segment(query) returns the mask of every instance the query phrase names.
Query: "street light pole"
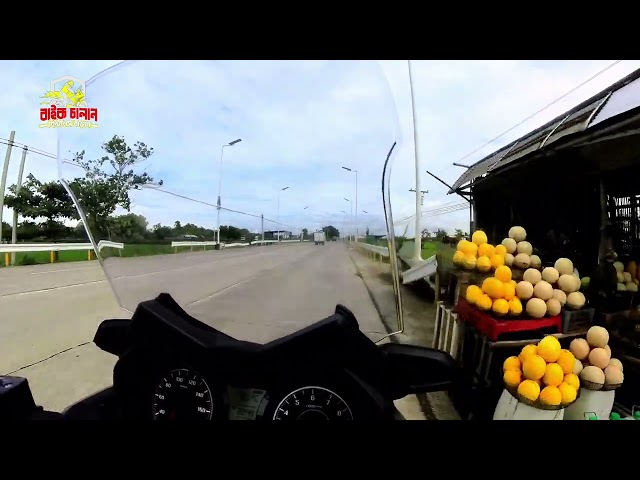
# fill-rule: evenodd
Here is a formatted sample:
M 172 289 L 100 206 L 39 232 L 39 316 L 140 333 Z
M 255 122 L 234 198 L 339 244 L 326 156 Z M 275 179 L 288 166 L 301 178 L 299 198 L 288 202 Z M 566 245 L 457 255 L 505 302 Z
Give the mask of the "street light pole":
M 349 202 L 350 206 L 350 220 L 351 226 L 350 230 L 354 229 L 353 228 L 352 221 L 353 223 L 353 204 L 350 199 L 346 198 L 343 199 L 348 202 Z
M 223 155 L 224 153 L 224 148 L 228 146 L 232 146 L 242 141 L 241 139 L 237 139 L 222 146 L 221 149 L 220 165 L 219 174 L 219 184 L 217 204 L 217 244 L 220 245 L 220 220 L 221 198 L 222 176 Z
M 344 215 L 343 221 L 344 229 L 344 233 L 343 238 L 347 238 L 348 240 L 348 236 L 346 236 L 347 226 L 347 217 L 348 215 L 346 211 L 343 210 L 341 211 Z
M 414 243 L 414 260 L 418 261 L 422 260 L 421 252 L 420 203 L 421 194 L 420 189 L 419 141 L 418 134 L 418 129 L 416 111 L 416 105 L 413 84 L 411 61 L 408 59 L 408 73 L 412 108 L 413 130 L 415 164 L 415 191 L 416 196 L 415 200 L 416 208 L 416 213 Z
M 306 217 L 305 212 L 309 207 L 307 206 L 306 205 L 303 209 L 303 223 L 306 223 Z M 305 241 L 304 240 L 304 224 L 301 228 L 301 242 Z
M 277 239 L 279 243 L 280 241 L 280 224 L 279 220 L 280 200 L 280 193 L 286 190 L 290 187 L 287 186 L 278 191 L 277 204 L 277 221 L 276 219 L 277 225 Z
M 357 218 L 358 214 L 358 171 L 347 167 L 341 167 L 345 170 L 356 173 L 355 174 L 355 207 L 356 213 L 355 220 L 355 224 L 356 235 L 355 240 L 357 243 L 358 239 L 358 222 Z

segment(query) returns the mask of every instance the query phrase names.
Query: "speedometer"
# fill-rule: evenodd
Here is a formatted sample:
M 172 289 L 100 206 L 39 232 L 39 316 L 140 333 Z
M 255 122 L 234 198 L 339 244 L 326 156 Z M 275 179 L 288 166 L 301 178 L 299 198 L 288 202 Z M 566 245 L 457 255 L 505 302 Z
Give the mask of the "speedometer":
M 178 421 L 211 420 L 213 410 L 213 401 L 212 394 L 205 380 L 197 374 L 187 369 L 177 369 L 171 371 L 158 385 L 154 393 L 153 410 L 153 416 L 155 420 Z
M 313 421 L 343 421 L 353 420 L 353 416 L 351 410 L 347 404 L 339 395 L 332 391 L 322 387 L 314 386 L 308 386 L 297 389 L 286 396 L 277 406 L 272 420 Z

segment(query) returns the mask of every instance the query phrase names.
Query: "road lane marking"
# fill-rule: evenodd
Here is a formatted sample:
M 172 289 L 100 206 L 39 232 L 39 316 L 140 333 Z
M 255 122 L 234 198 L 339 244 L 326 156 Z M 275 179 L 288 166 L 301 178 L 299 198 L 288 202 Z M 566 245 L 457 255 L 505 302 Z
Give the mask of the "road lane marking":
M 38 293 L 50 291 L 62 290 L 87 285 L 102 283 L 106 282 L 106 280 L 96 280 L 92 281 L 61 286 L 50 287 L 41 289 L 22 292 L 11 293 L 5 294 L 0 294 L 0 298 L 20 296 Z
M 30 272 L 30 275 L 34 275 L 45 274 L 53 273 L 70 272 L 79 270 L 100 268 L 93 265 L 91 266 L 84 266 L 82 267 L 65 269 L 51 270 L 36 272 Z
M 231 285 L 225 287 L 203 298 L 186 304 L 185 306 L 189 306 L 197 304 L 210 299 L 216 296 L 233 288 L 243 284 L 257 278 L 257 276 L 253 276 L 253 277 L 246 279 Z

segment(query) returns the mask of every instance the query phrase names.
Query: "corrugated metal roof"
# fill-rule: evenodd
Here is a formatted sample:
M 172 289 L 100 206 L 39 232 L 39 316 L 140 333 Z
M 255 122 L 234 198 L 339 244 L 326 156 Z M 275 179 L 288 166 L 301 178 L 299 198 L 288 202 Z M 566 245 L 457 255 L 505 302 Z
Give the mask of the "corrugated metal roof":
M 504 167 L 533 152 L 549 145 L 568 135 L 580 132 L 601 122 L 640 106 L 640 68 L 596 95 L 546 124 L 511 143 L 486 157 L 473 165 L 457 179 L 448 193 L 452 193 L 464 185 L 491 172 Z

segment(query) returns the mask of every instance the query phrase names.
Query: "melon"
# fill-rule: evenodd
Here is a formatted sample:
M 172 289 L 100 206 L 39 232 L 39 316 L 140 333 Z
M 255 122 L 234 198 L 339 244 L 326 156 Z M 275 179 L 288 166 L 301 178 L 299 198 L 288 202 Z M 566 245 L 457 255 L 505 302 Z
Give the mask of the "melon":
M 605 382 L 606 385 L 618 385 L 622 384 L 624 380 L 624 376 L 622 370 L 616 366 L 612 365 L 608 365 L 604 370 Z
M 462 266 L 467 270 L 471 270 L 475 269 L 476 265 L 476 257 L 472 255 L 465 255 Z
M 559 277 L 559 273 L 555 268 L 551 267 L 547 267 L 542 270 L 542 279 L 551 284 L 555 284 L 558 281 Z
M 507 253 L 505 256 L 505 265 L 509 267 L 510 267 L 513 265 L 514 259 L 515 258 L 511 253 Z
M 539 319 L 544 317 L 547 311 L 546 304 L 544 300 L 537 298 L 531 298 L 526 305 L 526 311 L 529 316 L 533 318 Z
M 479 246 L 485 243 L 488 243 L 488 239 L 486 233 L 481 230 L 477 230 L 472 234 L 472 238 L 471 240 L 475 245 Z
M 559 273 L 561 275 L 569 275 L 573 274 L 574 268 L 572 261 L 566 258 L 560 258 L 555 262 L 554 267 Z
M 589 354 L 588 359 L 590 364 L 601 369 L 605 369 L 609 364 L 610 357 L 607 352 L 604 348 L 593 348 Z
M 536 284 L 542 280 L 542 276 L 540 272 L 537 270 L 532 268 L 528 268 L 524 273 L 523 276 L 523 280 L 528 282 L 535 286 Z
M 617 282 L 620 283 L 625 283 L 624 276 L 622 272 L 617 272 L 616 274 L 617 278 Z
M 624 266 L 622 262 L 616 261 L 618 262 L 614 262 L 614 268 L 615 268 L 617 272 L 622 273 L 624 270 Z
M 559 278 L 557 284 L 561 290 L 568 294 L 573 292 L 577 292 L 580 287 L 580 280 L 572 274 L 562 274 Z
M 553 295 L 553 288 L 548 282 L 541 280 L 534 287 L 533 295 L 538 298 L 546 302 L 546 301 L 551 299 Z
M 506 249 L 508 253 L 512 254 L 517 251 L 516 250 L 517 246 L 517 243 L 514 239 L 510 238 L 505 238 L 501 243 Z
M 485 256 L 480 256 L 477 260 L 476 266 L 477 270 L 478 270 L 482 272 L 487 272 L 492 269 L 491 268 L 491 263 L 489 257 Z
M 458 250 L 454 253 L 453 258 L 453 263 L 458 266 L 462 266 L 464 259 L 466 255 L 463 251 Z
M 605 376 L 603 370 L 597 367 L 593 366 L 587 366 L 581 371 L 580 375 L 580 379 L 590 383 L 594 385 L 597 389 L 599 385 L 600 389 L 605 382 Z
M 562 306 L 559 301 L 553 298 L 550 299 L 546 301 L 547 313 L 550 316 L 555 316 L 560 314 L 561 312 Z
M 586 340 L 591 347 L 604 349 L 608 344 L 609 339 L 609 335 L 608 331 L 604 328 L 600 326 L 593 326 L 587 331 Z
M 586 303 L 586 299 L 584 295 L 580 292 L 571 292 L 567 297 L 565 305 L 569 308 L 574 310 L 578 310 L 582 308 Z
M 579 375 L 584 367 L 583 366 L 582 362 L 576 358 L 575 357 L 573 371 L 572 373 L 576 375 Z
M 624 283 L 627 283 L 632 282 L 632 278 L 630 273 L 628 272 L 623 272 L 623 279 Z
M 533 249 L 532 244 L 526 241 L 522 241 L 517 244 L 517 253 L 522 254 L 520 253 L 526 254 L 530 256 L 532 255 Z
M 516 293 L 517 297 L 521 300 L 526 300 L 530 299 L 533 295 L 534 289 L 533 285 L 530 282 L 522 281 L 517 284 L 516 289 Z
M 526 231 L 523 227 L 519 226 L 514 226 L 510 228 L 508 233 L 508 237 L 515 240 L 516 242 L 520 242 L 525 240 L 527 235 Z
M 576 359 L 581 360 L 579 361 L 585 360 L 588 356 L 590 352 L 590 348 L 588 342 L 584 339 L 578 338 L 573 340 L 570 344 L 569 349 Z
M 636 283 L 632 282 L 629 282 L 625 284 L 627 291 L 635 293 L 638 292 L 638 286 Z
M 616 290 L 620 292 L 628 291 L 627 290 L 626 285 L 622 283 L 617 283 L 617 287 Z
M 551 297 L 559 301 L 562 306 L 564 306 L 565 305 L 567 300 L 567 296 L 563 291 L 558 289 L 554 289 Z
M 515 256 L 514 260 L 513 265 L 521 269 L 525 270 L 529 268 L 530 262 L 530 255 L 523 253 L 519 253 Z
M 542 263 L 542 262 L 539 256 L 535 255 L 531 255 L 530 263 L 530 267 L 533 268 L 538 269 L 541 267 Z
M 609 362 L 609 365 L 612 365 L 617 367 L 622 371 L 623 371 L 623 367 L 622 363 L 619 359 L 615 358 L 611 358 Z

